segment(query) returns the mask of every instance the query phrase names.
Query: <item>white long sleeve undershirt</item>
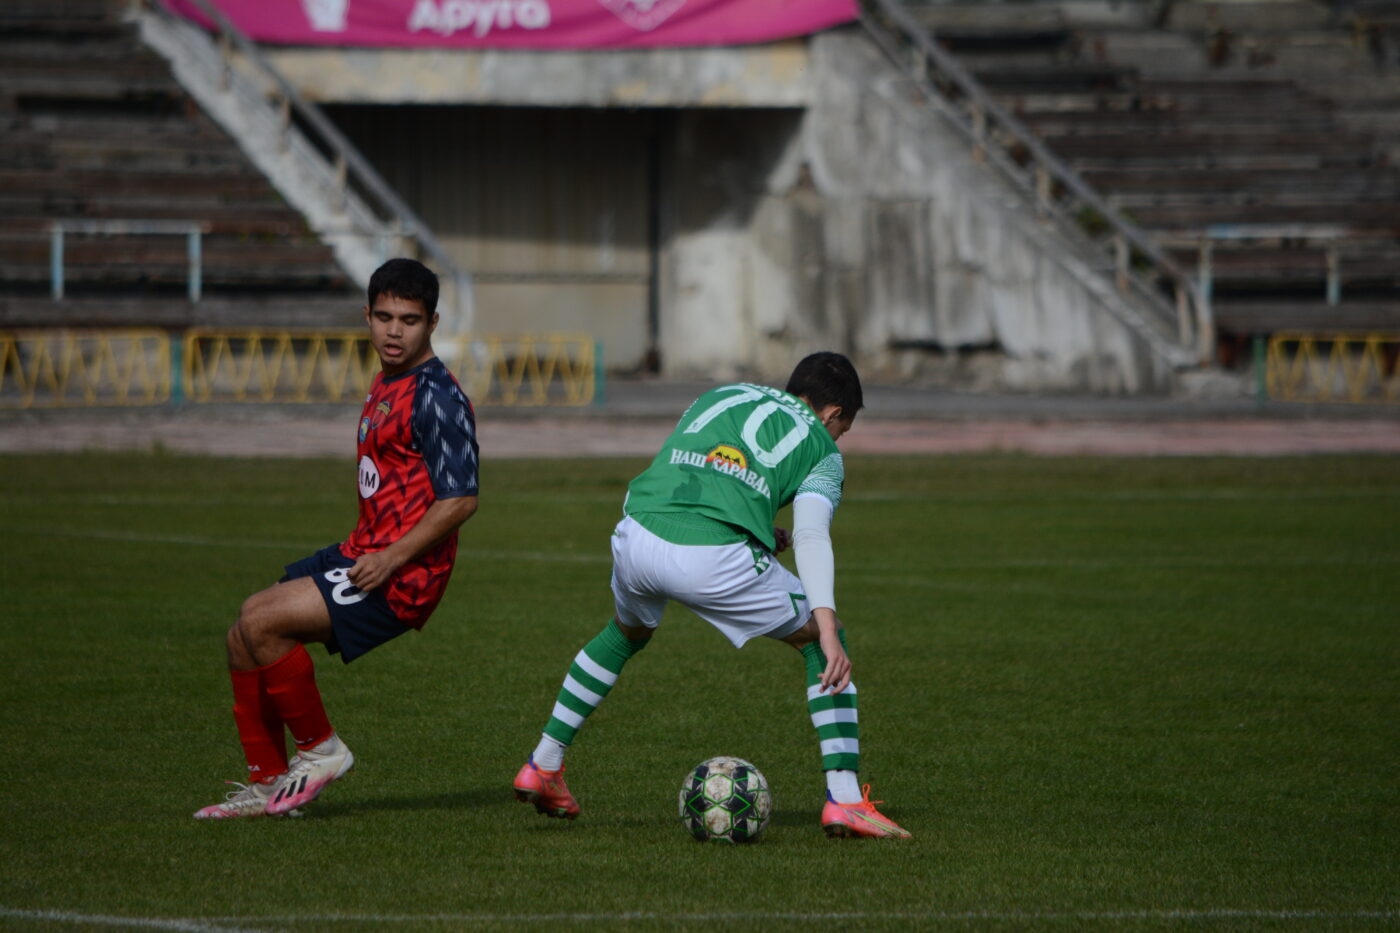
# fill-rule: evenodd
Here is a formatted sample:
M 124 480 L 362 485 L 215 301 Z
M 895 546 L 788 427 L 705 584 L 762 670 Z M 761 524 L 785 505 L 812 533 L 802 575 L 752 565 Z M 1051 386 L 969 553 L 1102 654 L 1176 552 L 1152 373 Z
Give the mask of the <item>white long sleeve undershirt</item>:
M 793 523 L 792 544 L 799 576 L 806 591 L 808 605 L 813 609 L 824 607 L 835 611 L 834 588 L 834 555 L 829 529 L 835 510 L 828 498 L 817 494 L 800 494 L 793 501 Z

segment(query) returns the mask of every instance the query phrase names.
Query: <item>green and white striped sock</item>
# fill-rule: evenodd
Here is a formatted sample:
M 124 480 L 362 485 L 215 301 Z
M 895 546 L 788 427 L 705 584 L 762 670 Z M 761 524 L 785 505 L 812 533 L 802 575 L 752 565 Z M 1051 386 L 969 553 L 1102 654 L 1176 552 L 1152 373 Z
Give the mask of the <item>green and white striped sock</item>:
M 606 627 L 577 653 L 560 690 L 550 718 L 534 756 L 536 766 L 549 771 L 558 770 L 562 765 L 564 749 L 571 744 L 587 718 L 601 703 L 613 687 L 627 660 L 646 645 L 647 641 L 632 641 L 625 636 L 615 620 L 611 620 Z
M 836 695 L 821 691 L 820 678 L 826 667 L 826 658 L 817 642 L 811 642 L 802 649 L 806 669 L 808 710 L 820 742 L 823 770 L 831 777 L 841 778 L 839 786 L 844 790 L 859 769 L 859 726 L 857 708 L 857 691 L 853 682 Z M 832 794 L 840 802 L 854 802 L 840 799 L 847 793 Z M 846 643 L 845 634 L 842 630 L 839 635 L 843 648 Z M 849 772 L 833 776 L 832 772 Z

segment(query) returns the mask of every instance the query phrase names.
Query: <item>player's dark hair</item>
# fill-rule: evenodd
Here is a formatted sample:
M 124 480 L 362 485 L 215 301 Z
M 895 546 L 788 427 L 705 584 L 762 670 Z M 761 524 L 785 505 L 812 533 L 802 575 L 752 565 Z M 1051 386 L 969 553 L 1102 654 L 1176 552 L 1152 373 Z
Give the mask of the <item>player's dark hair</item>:
M 435 313 L 439 295 L 439 283 L 437 275 L 417 260 L 405 258 L 395 258 L 384 263 L 372 274 L 367 290 L 368 305 L 372 310 L 378 297 L 382 295 L 389 295 L 405 301 L 418 301 L 429 316 Z
M 863 395 L 859 377 L 851 361 L 840 353 L 826 351 L 812 354 L 797 363 L 785 389 L 790 394 L 804 398 L 817 410 L 832 403 L 841 407 L 843 418 L 853 418 L 863 406 Z

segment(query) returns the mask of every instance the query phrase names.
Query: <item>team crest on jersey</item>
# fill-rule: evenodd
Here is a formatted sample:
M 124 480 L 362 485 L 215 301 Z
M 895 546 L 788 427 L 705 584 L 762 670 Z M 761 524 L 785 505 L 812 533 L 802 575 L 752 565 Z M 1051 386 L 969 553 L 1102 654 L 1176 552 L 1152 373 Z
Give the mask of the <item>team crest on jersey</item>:
M 359 439 L 362 443 L 366 438 L 370 430 L 377 429 L 392 411 L 392 406 L 386 401 L 381 401 L 376 407 L 374 414 L 363 417 L 360 425 Z
M 746 469 L 748 465 L 746 457 L 743 452 L 734 446 L 721 444 L 710 451 L 706 458 L 706 463 L 717 463 L 740 469 Z

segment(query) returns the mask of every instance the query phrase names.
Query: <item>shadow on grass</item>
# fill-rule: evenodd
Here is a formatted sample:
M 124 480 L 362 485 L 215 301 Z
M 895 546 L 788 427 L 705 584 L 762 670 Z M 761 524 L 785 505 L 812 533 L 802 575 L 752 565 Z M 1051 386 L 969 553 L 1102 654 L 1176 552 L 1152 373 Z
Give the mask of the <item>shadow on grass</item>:
M 421 811 L 456 811 L 508 805 L 517 803 L 508 791 L 502 793 L 498 788 L 474 788 L 421 796 L 403 796 L 341 802 L 330 800 L 318 800 L 313 806 L 316 819 L 350 817 L 360 813 L 380 811 L 408 812 Z

